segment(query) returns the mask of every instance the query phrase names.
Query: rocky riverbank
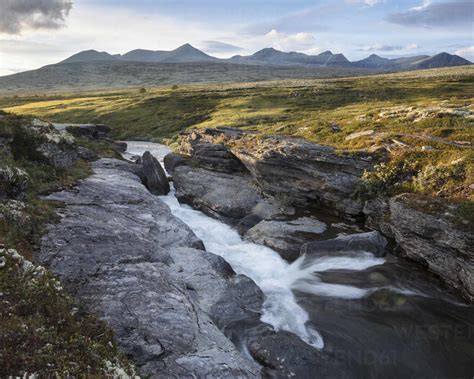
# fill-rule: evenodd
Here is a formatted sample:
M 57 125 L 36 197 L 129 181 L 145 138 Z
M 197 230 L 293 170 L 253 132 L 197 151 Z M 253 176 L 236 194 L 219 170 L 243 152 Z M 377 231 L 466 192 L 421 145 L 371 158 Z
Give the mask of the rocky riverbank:
M 372 167 L 370 156 L 348 156 L 308 142 L 280 137 L 263 139 L 228 128 L 183 134 L 178 154 L 168 154 L 164 160 L 167 171 L 173 176 L 176 198 L 233 227 L 233 229 L 177 202 L 164 170 L 153 154 L 140 152 L 136 164 L 116 158 L 98 158 L 104 145 L 112 157 L 125 150 L 125 143 L 115 143 L 107 138 L 108 127 L 100 125 L 53 125 L 32 119 L 19 128 L 28 138 L 11 133 L 0 138 L 0 154 L 9 165 L 0 179 L 2 216 L 0 226 L 9 232 L 7 243 L 21 245 L 26 241 L 16 238 L 39 228 L 36 213 L 47 210 L 40 223 L 48 225 L 30 253 L 34 260 L 56 275 L 65 289 L 85 310 L 54 308 L 58 314 L 43 321 L 41 312 L 35 313 L 36 323 L 68 319 L 70 314 L 82 322 L 86 316 L 105 321 L 100 337 L 87 334 L 89 356 L 82 357 L 76 372 L 85 372 L 84 365 L 94 364 L 95 373 L 114 373 L 107 369 L 112 361 L 134 372 L 115 346 L 134 363 L 137 372 L 147 377 L 315 377 L 346 377 L 411 373 L 422 375 L 464 374 L 472 355 L 466 347 L 472 336 L 451 333 L 470 326 L 472 312 L 422 270 L 387 253 L 387 238 L 397 241 L 401 254 L 424 264 L 453 287 L 472 293 L 472 234 L 454 221 L 452 205 L 424 200 L 413 194 L 365 199 L 355 196 L 362 173 Z M 12 308 L 12 285 L 3 281 L 5 273 L 12 274 L 11 258 L 0 256 L 1 284 Z M 450 333 L 438 334 L 434 351 L 427 322 L 447 327 Z M 36 371 L 49 374 L 67 372 L 56 363 Z M 67 177 L 65 186 L 41 180 Z M 412 364 L 412 355 L 426 359 L 423 367 Z M 56 340 L 52 349 L 72 349 L 73 341 L 64 347 Z M 20 295 L 18 309 L 25 302 L 43 303 Z M 65 357 L 51 349 L 48 361 Z M 66 340 L 84 338 L 76 329 Z M 8 367 L 8 374 L 21 367 L 18 362 Z M 54 301 L 58 295 L 48 293 L 44 300 Z M 21 330 L 27 323 L 20 316 L 18 326 Z M 33 336 L 40 342 L 50 334 Z M 148 145 L 157 151 L 166 147 Z M 55 289 L 59 284 L 50 276 Z M 19 283 L 28 279 L 23 273 Z
M 60 213 L 61 221 L 51 227 L 42 240 L 39 260 L 57 275 L 70 291 L 111 326 L 121 347 L 134 360 L 142 374 L 156 376 L 211 376 L 216 377 L 237 376 L 255 377 L 259 374 L 258 366 L 242 356 L 225 336 L 211 321 L 202 306 L 210 308 L 228 288 L 245 279 L 234 277 L 228 266 L 219 258 L 202 250 L 202 244 L 186 225 L 171 215 L 169 208 L 147 190 L 138 176 L 132 173 L 135 167 L 119 161 L 99 160 L 93 164 L 94 174 L 72 191 L 65 191 L 50 195 L 47 199 L 63 202 L 65 206 Z
M 360 196 L 359 189 L 364 172 L 373 170 L 375 159 L 367 154 L 349 155 L 303 140 L 277 136 L 264 138 L 235 129 L 218 128 L 191 131 L 181 134 L 177 154 L 171 154 L 165 158 L 166 169 L 173 175 L 178 198 L 209 214 L 237 226 L 247 238 L 272 247 L 281 252 L 287 260 L 295 260 L 300 254 L 300 248 L 305 242 L 323 235 L 325 231 L 340 232 L 347 226 L 338 224 L 322 225 L 320 221 L 306 216 L 299 218 L 303 210 L 309 210 L 316 207 L 352 221 L 358 221 L 367 228 L 380 231 L 396 242 L 401 255 L 419 262 L 457 290 L 467 300 L 474 301 L 474 255 L 470 248 L 474 241 L 474 235 L 466 220 L 456 220 L 458 204 L 428 198 L 415 194 L 405 194 L 392 197 L 369 198 Z
M 108 324 L 114 332 L 120 347 L 135 364 L 139 373 L 152 377 L 259 377 L 261 372 L 279 377 L 303 376 L 316 370 L 325 362 L 324 370 L 331 370 L 339 364 L 337 359 L 331 358 L 300 340 L 296 335 L 282 331 L 277 332 L 260 320 L 264 298 L 260 289 L 247 277 L 235 274 L 230 266 L 221 258 L 203 250 L 203 244 L 184 223 L 172 215 L 167 205 L 151 193 L 142 183 L 152 181 L 144 178 L 145 165 L 128 163 L 112 159 L 102 159 L 93 163 L 94 174 L 73 189 L 49 195 L 47 199 L 60 202 L 65 206 L 59 211 L 61 222 L 50 226 L 46 235 L 42 239 L 38 259 L 54 273 L 71 293 Z M 243 329 L 259 331 L 247 336 L 245 344 L 239 351 L 233 342 L 237 343 Z

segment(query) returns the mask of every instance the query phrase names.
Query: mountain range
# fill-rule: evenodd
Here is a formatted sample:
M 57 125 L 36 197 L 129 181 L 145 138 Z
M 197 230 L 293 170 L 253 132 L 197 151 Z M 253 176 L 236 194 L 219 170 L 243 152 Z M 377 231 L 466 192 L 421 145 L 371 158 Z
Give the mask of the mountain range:
M 334 54 L 329 50 L 316 55 L 311 55 L 295 52 L 284 52 L 269 48 L 263 49 L 251 55 L 245 56 L 238 55 L 228 59 L 220 59 L 209 55 L 188 44 L 171 51 L 133 50 L 125 54 L 112 54 L 90 50 L 80 52 L 58 63 L 45 66 L 38 69 L 0 77 L 0 93 L 31 93 L 74 90 L 103 89 L 199 83 L 252 82 L 267 80 L 328 78 L 371 75 L 377 73 L 468 65 L 472 63 L 460 57 L 444 53 L 433 56 L 420 56 L 392 59 L 372 55 L 360 61 L 351 62 L 342 54 Z
M 136 49 L 122 55 L 113 55 L 106 52 L 99 52 L 95 50 L 82 51 L 64 60 L 60 64 L 71 63 L 106 61 L 116 61 L 160 63 L 178 63 L 209 62 L 231 63 L 249 65 L 272 65 L 318 67 L 350 67 L 386 71 L 410 70 L 469 65 L 471 62 L 459 56 L 449 54 L 444 52 L 433 56 L 424 55 L 392 59 L 384 58 L 374 54 L 362 60 L 351 62 L 342 54 L 334 54 L 329 50 L 316 55 L 311 55 L 295 52 L 284 52 L 271 48 L 265 48 L 251 55 L 245 56 L 237 55 L 227 59 L 220 59 L 207 54 L 189 44 L 185 44 L 172 51 Z

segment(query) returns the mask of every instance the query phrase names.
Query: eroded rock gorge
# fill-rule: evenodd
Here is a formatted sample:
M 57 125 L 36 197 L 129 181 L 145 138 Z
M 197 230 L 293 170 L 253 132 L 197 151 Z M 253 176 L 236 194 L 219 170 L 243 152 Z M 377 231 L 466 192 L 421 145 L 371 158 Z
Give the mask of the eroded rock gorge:
M 309 229 L 299 230 L 296 225 L 302 222 L 297 216 L 301 211 L 317 207 L 352 221 L 358 221 L 370 229 L 378 230 L 395 241 L 401 255 L 421 263 L 451 286 L 455 288 L 469 301 L 474 300 L 474 255 L 471 248 L 474 242 L 474 232 L 455 224 L 452 215 L 455 204 L 444 204 L 441 200 L 425 199 L 415 194 L 404 194 L 389 198 L 364 199 L 358 195 L 358 185 L 364 170 L 372 170 L 372 156 L 366 154 L 348 155 L 304 140 L 277 136 L 264 138 L 236 129 L 219 128 L 213 129 L 195 130 L 181 134 L 177 154 L 171 153 L 165 160 L 166 169 L 173 174 L 178 198 L 209 214 L 238 226 L 242 234 L 251 228 L 246 237 L 285 252 L 294 249 L 285 258 L 293 260 L 299 256 L 299 250 L 305 239 L 289 248 L 286 242 L 278 249 L 278 239 L 296 240 L 291 235 L 292 226 L 300 237 L 306 233 L 307 241 L 315 237 L 318 221 Z M 277 230 L 274 238 L 269 227 L 286 231 L 284 238 Z M 311 220 L 303 219 L 306 225 L 311 224 Z

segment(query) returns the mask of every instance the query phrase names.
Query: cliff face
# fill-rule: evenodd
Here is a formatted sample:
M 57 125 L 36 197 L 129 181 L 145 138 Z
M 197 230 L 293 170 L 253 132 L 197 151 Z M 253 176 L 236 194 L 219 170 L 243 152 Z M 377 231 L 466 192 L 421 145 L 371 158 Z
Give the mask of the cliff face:
M 379 229 L 396 240 L 402 255 L 423 264 L 430 271 L 442 278 L 446 283 L 460 291 L 464 297 L 472 302 L 474 298 L 474 255 L 472 249 L 474 242 L 474 233 L 468 228 L 456 224 L 453 218 L 457 205 L 444 202 L 440 200 L 429 199 L 413 194 L 403 194 L 387 199 L 378 199 L 367 202 L 364 211 L 368 217 L 368 223 L 373 227 Z
M 258 242 L 286 252 L 285 259 L 294 260 L 300 254 L 299 249 L 304 242 L 305 237 L 295 245 L 287 242 L 296 240 L 291 231 L 297 230 L 301 220 L 280 223 L 274 221 L 263 225 L 261 220 L 281 219 L 317 205 L 347 219 L 358 219 L 365 222 L 366 227 L 378 230 L 395 240 L 402 255 L 424 265 L 470 301 L 474 300 L 474 255 L 471 248 L 474 241 L 474 235 L 469 228 L 459 226 L 452 219 L 459 205 L 447 204 L 415 194 L 404 194 L 393 197 L 365 200 L 357 197 L 357 187 L 364 170 L 370 170 L 372 166 L 370 157 L 354 157 L 336 153 L 333 149 L 298 139 L 279 137 L 260 138 L 237 129 L 219 128 L 192 131 L 181 135 L 178 151 L 182 156 L 173 155 L 168 156 L 169 170 L 174 171 L 176 190 L 198 208 L 211 210 L 214 215 L 233 214 L 242 221 L 234 221 L 244 234 L 249 228 L 254 228 L 247 235 L 248 239 L 257 238 Z M 206 168 L 225 171 L 228 181 L 209 180 L 212 175 Z M 263 204 L 274 204 L 274 213 L 260 214 L 256 211 L 263 208 Z M 274 238 L 282 228 L 286 231 L 285 242 Z M 233 203 L 231 207 L 222 206 L 216 198 Z M 219 190 L 212 189 L 213 183 L 218 184 Z M 242 198 L 239 202 L 239 188 L 242 188 Z M 248 196 L 246 187 L 251 189 L 252 196 Z M 241 168 L 241 162 L 246 167 L 244 172 Z M 216 150 L 220 151 L 219 156 L 214 155 Z M 212 166 L 209 158 L 212 154 Z M 189 184 L 194 181 L 196 186 Z M 229 192 L 230 187 L 235 193 Z

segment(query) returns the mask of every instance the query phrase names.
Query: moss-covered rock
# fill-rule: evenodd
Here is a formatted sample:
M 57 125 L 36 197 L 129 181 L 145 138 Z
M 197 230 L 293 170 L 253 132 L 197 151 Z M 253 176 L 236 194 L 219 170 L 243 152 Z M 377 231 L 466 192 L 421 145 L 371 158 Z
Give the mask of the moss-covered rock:
M 9 165 L 8 166 L 0 167 L 0 199 L 17 199 L 21 200 L 26 196 L 26 192 L 30 179 L 27 173 L 23 170 L 17 167 Z

